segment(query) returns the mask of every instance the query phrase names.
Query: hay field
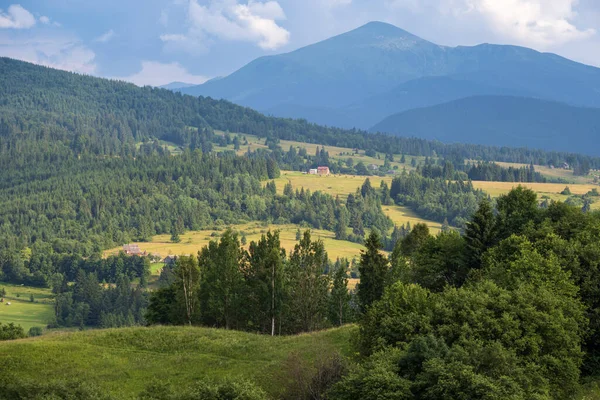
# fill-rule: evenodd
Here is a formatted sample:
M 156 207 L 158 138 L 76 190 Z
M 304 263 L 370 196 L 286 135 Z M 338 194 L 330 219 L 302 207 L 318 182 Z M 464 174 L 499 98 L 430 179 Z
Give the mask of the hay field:
M 190 231 L 180 236 L 181 243 L 170 243 L 170 235 L 156 235 L 151 242 L 136 242 L 140 249 L 149 253 L 156 253 L 164 257 L 168 255 L 187 255 L 196 254 L 212 240 L 218 240 L 220 235 L 226 230 L 226 226 L 221 230 Z M 296 238 L 296 233 L 299 226 L 291 224 L 283 225 L 266 225 L 260 222 L 251 222 L 253 223 L 229 226 L 235 231 L 246 236 L 248 245 L 251 241 L 258 241 L 262 235 L 269 231 L 279 230 L 282 247 L 286 249 L 289 254 L 297 243 Z M 331 260 L 344 257 L 350 259 L 360 257 L 360 251 L 365 248 L 359 244 L 346 241 L 335 240 L 335 234 L 329 231 L 310 229 L 314 240 L 319 239 L 323 240 L 328 255 Z M 116 254 L 123 248 L 118 246 L 105 252 L 105 256 Z M 153 268 L 153 273 L 160 273 L 160 268 Z M 301 232 L 309 228 L 300 228 Z

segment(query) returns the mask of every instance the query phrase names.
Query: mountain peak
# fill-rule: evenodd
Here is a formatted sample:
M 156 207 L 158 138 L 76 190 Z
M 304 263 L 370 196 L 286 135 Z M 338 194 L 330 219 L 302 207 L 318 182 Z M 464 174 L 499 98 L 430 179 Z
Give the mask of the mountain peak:
M 347 35 L 365 35 L 379 38 L 410 39 L 420 41 L 424 41 L 424 40 L 415 35 L 396 26 L 385 22 L 377 21 L 372 21 L 347 33 Z

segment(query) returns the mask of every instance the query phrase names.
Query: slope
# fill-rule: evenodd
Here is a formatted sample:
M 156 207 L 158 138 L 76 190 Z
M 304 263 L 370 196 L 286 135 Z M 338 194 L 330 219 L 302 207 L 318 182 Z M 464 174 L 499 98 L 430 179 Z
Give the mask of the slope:
M 278 337 L 263 336 L 240 332 L 203 328 L 165 327 L 117 329 L 67 333 L 59 333 L 32 339 L 0 343 L 0 375 L 6 376 L 17 372 L 20 380 L 40 380 L 47 383 L 76 380 L 99 386 L 102 391 L 120 399 L 135 399 L 141 391 L 152 383 L 164 382 L 181 389 L 200 379 L 206 378 L 219 380 L 244 378 L 253 381 L 275 398 L 281 389 L 280 382 L 274 378 L 283 368 L 288 357 L 296 353 L 300 359 L 310 362 L 325 354 L 338 353 L 347 356 L 351 355 L 350 338 L 357 333 L 354 325 L 341 328 L 301 336 Z
M 554 102 L 507 96 L 476 96 L 430 107 L 406 111 L 387 118 L 374 126 L 371 131 L 392 133 L 402 135 L 410 135 L 431 140 L 438 140 L 444 142 L 461 142 L 501 146 L 510 146 L 517 145 L 548 150 L 576 152 L 593 155 L 600 155 L 600 148 L 596 145 L 600 132 L 600 109 L 576 107 Z

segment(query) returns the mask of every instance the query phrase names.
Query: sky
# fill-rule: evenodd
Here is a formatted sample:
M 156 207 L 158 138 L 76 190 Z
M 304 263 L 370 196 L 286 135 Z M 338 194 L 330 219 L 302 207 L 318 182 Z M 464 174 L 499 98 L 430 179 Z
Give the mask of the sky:
M 520 45 L 547 52 L 552 52 L 577 61 L 600 67 L 600 0 L 101 0 L 0 0 L 0 55 L 75 72 L 129 81 L 139 85 L 161 85 L 176 81 L 199 84 L 213 77 L 228 75 L 258 57 L 287 52 L 353 29 L 371 21 L 388 22 L 430 41 L 450 46 L 490 43 Z

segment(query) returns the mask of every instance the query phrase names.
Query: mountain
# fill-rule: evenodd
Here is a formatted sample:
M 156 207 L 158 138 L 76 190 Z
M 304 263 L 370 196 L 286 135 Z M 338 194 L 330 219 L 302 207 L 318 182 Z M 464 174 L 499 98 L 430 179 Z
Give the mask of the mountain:
M 467 97 L 485 95 L 521 96 L 561 102 L 577 106 L 600 107 L 600 69 L 574 62 L 553 54 L 543 53 L 522 47 L 484 44 L 476 46 L 445 47 L 429 42 L 392 25 L 379 22 L 373 22 L 352 31 L 289 53 L 258 58 L 229 76 L 197 86 L 181 89 L 183 93 L 221 98 L 276 116 L 306 118 L 310 121 L 332 126 L 368 128 L 387 116 L 401 111 L 430 106 Z
M 449 102 L 444 104 L 418 109 L 410 110 L 390 116 L 374 126 L 370 131 L 377 132 L 385 132 L 447 142 L 465 142 L 485 145 L 504 146 L 518 145 L 548 150 L 576 152 L 598 156 L 600 152 L 598 141 L 600 137 L 600 109 L 571 106 L 555 102 L 526 98 L 507 96 L 476 96 Z
M 195 84 L 191 84 L 182 82 L 171 82 L 171 83 L 164 85 L 158 87 L 171 90 L 175 90 L 187 88 L 196 86 Z

